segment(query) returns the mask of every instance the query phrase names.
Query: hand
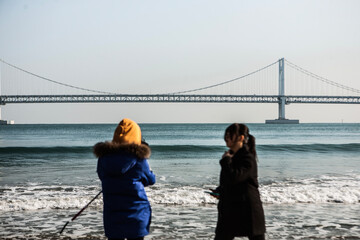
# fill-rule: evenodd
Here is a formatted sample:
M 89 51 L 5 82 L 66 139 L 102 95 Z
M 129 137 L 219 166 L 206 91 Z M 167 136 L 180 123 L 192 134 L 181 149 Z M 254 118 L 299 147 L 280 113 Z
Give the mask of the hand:
M 148 160 L 147 159 L 147 163 L 149 167 L 149 169 L 152 173 L 152 168 L 151 167 Z
M 214 194 L 210 194 L 210 196 L 215 197 L 213 198 L 219 199 L 220 195 L 220 193 L 215 189 L 208 189 Z
M 234 155 L 229 152 L 231 151 L 227 151 L 223 154 L 222 158 L 228 157 L 232 157 Z

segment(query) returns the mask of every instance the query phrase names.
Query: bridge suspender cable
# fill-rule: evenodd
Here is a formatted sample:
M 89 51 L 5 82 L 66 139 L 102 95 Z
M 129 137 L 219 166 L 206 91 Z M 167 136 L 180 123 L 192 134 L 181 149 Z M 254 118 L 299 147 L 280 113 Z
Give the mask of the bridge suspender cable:
M 79 87 L 68 84 L 63 83 L 43 77 L 18 67 L 5 61 L 1 59 L 0 60 L 0 61 L 7 65 L 26 73 L 31 75 L 42 79 L 56 84 L 76 89 L 95 93 L 108 94 L 112 94 L 116 95 L 118 93 L 114 93 L 101 91 L 89 89 Z M 236 81 L 254 74 L 259 72 L 269 67 L 278 63 L 278 61 L 275 62 L 270 64 L 262 68 L 237 78 L 226 81 L 216 84 L 200 88 L 170 93 L 167 93 L 172 95 L 177 94 L 193 92 L 207 89 L 223 85 L 231 82 Z
M 26 73 L 31 75 L 42 79 L 56 84 L 72 88 L 85 91 L 96 93 L 107 94 L 117 94 L 115 93 L 107 92 L 95 90 L 83 88 L 75 86 L 68 84 L 63 83 L 47 78 L 41 76 L 28 71 L 11 64 L 1 59 L 0 60 L 0 61 L 7 65 L 19 70 Z
M 278 63 L 278 61 L 275 62 L 266 66 L 262 68 L 245 75 L 229 80 L 216 84 L 200 88 L 193 89 L 189 90 L 182 91 L 170 93 L 168 94 L 179 94 L 186 93 L 203 90 L 215 87 L 226 84 L 232 82 L 236 81 L 254 74 L 259 72 L 269 67 Z
M 360 93 L 360 90 L 340 84 L 330 80 L 317 75 L 306 70 L 292 63 L 285 59 L 286 63 L 291 67 L 296 70 L 301 72 L 316 79 L 326 83 L 333 86 L 346 90 L 357 93 Z
M 47 78 L 41 76 L 28 71 L 11 64 L 1 59 L 0 58 L 0 62 L 1 62 L 9 66 L 31 75 L 49 82 L 71 88 L 90 92 L 95 93 L 115 95 L 118 95 L 118 93 L 107 92 L 90 89 L 79 87 L 72 85 L 63 83 Z M 321 81 L 333 86 L 356 93 L 360 93 L 360 90 L 340 84 L 335 82 L 319 76 L 304 69 L 292 63 L 285 59 L 286 63 L 291 67 L 296 70 L 314 78 Z M 279 61 L 270 64 L 262 68 L 242 76 L 226 81 L 216 84 L 199 88 L 181 91 L 170 93 L 166 93 L 171 95 L 187 93 L 213 88 L 219 86 L 232 82 L 236 81 L 254 74 L 259 72 L 269 67 L 278 63 Z

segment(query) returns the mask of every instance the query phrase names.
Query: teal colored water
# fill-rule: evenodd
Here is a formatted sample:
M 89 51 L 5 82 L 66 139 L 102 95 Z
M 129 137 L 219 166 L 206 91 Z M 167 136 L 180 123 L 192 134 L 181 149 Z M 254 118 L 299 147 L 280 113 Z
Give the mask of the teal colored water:
M 258 156 L 260 190 L 267 221 L 268 239 L 318 239 L 341 238 L 360 239 L 359 214 L 360 208 L 360 124 L 315 124 L 281 125 L 249 124 L 250 132 L 256 137 Z M 26 237 L 36 239 L 59 238 L 58 232 L 64 224 L 94 196 L 100 191 L 100 184 L 96 172 L 97 161 L 92 152 L 92 146 L 99 141 L 110 141 L 116 124 L 91 124 L 55 125 L 9 125 L 0 127 L 0 239 L 10 239 Z M 210 197 L 204 191 L 217 185 L 220 171 L 219 160 L 226 148 L 223 139 L 224 131 L 229 124 L 140 124 L 143 136 L 153 150 L 149 162 L 157 177 L 157 183 L 146 190 L 153 208 L 153 217 L 151 233 L 146 239 L 213 239 L 216 222 L 216 200 Z M 75 221 L 68 226 L 61 238 L 86 239 L 100 239 L 104 237 L 102 226 L 102 199 L 99 198 Z

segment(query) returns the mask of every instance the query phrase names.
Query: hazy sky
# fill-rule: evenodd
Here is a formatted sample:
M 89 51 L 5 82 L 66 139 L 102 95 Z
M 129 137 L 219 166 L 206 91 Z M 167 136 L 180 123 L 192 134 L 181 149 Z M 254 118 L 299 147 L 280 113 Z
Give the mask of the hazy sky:
M 26 1 L 0 0 L 0 58 L 15 65 L 45 77 L 76 86 L 104 91 L 131 93 L 159 93 L 179 91 L 211 85 L 243 75 L 274 62 L 282 57 L 316 74 L 341 84 L 360 89 L 360 1 L 356 0 L 294 0 L 224 1 L 202 0 L 91 1 L 61 0 L 30 0 Z M 275 119 L 278 115 L 278 104 L 186 104 L 115 103 L 111 104 L 9 104 L 1 107 L 3 119 L 13 120 L 17 123 L 115 123 L 126 116 L 142 123 L 163 122 L 251 122 L 263 123 L 267 119 Z M 360 105 L 291 104 L 286 106 L 286 118 L 298 119 L 302 122 L 360 122 Z

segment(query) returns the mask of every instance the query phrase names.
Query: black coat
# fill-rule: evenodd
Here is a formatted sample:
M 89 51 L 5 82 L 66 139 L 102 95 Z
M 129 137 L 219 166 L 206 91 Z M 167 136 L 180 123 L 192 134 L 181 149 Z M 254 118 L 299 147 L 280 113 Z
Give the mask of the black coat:
M 257 162 L 255 156 L 249 152 L 247 147 L 245 144 L 244 147 L 239 150 L 231 157 L 225 157 L 220 160 L 221 169 L 220 180 L 220 186 L 216 189 L 220 194 L 218 206 L 218 219 L 216 231 L 225 232 L 234 236 L 253 236 L 260 235 L 265 233 L 265 221 L 263 208 L 258 189 L 258 185 Z

